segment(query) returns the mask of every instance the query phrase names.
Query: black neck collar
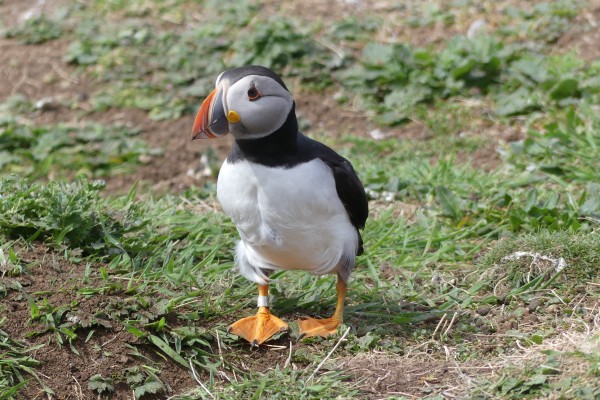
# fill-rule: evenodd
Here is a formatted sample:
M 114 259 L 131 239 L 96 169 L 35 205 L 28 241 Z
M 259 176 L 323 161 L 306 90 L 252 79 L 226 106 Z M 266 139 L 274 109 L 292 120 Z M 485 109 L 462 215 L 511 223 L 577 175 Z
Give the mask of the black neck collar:
M 299 134 L 297 121 L 294 104 L 284 124 L 275 132 L 265 137 L 257 139 L 248 139 L 244 140 L 236 139 L 228 158 L 228 162 L 233 163 L 242 160 L 248 160 L 252 162 L 268 166 L 280 166 L 289 167 L 298 163 L 294 161 L 298 158 L 298 138 Z

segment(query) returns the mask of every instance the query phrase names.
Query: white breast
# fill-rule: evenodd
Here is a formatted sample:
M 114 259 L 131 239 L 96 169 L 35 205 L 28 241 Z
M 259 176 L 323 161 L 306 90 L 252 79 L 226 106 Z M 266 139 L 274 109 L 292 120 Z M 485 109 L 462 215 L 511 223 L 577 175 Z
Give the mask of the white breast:
M 298 269 L 320 274 L 335 272 L 342 262 L 353 262 L 358 244 L 358 235 L 338 197 L 332 172 L 319 158 L 288 169 L 267 167 L 243 160 L 231 164 L 226 161 L 221 169 L 218 180 L 217 194 L 224 210 L 234 221 L 242 239 L 237 248 L 236 260 L 242 274 L 252 281 L 265 284 L 266 278 L 260 269 Z

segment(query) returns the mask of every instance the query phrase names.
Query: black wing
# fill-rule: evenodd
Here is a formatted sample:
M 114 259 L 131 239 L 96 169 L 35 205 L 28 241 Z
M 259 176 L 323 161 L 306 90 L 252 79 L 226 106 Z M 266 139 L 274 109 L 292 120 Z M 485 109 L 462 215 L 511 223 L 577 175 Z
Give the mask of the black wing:
M 347 211 L 353 225 L 358 229 L 364 228 L 368 213 L 368 204 L 366 195 L 363 187 L 350 162 L 344 158 L 338 155 L 339 159 L 335 160 L 320 158 L 332 169 L 336 185 L 336 189 L 339 197 Z
M 357 230 L 364 228 L 368 215 L 368 203 L 365 191 L 361 182 L 349 161 L 328 147 L 304 136 L 307 140 L 306 145 L 310 146 L 315 155 L 329 166 L 332 170 L 335 181 L 337 193 L 349 216 L 351 223 L 355 226 Z M 358 255 L 362 254 L 363 250 L 362 243 L 362 238 L 359 232 L 359 246 Z

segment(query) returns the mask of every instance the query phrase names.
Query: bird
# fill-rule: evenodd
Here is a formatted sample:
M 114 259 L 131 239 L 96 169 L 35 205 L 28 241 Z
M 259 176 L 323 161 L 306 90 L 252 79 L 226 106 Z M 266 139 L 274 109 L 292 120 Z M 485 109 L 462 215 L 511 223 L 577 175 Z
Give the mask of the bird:
M 329 147 L 301 133 L 298 126 L 294 98 L 279 75 L 269 68 L 256 65 L 249 65 L 226 70 L 217 77 L 215 87 L 201 104 L 192 128 L 192 139 L 215 139 L 231 133 L 234 139 L 231 149 L 219 171 L 217 182 L 217 197 L 225 213 L 233 220 L 240 237 L 235 248 L 235 264 L 242 276 L 258 285 L 257 314 L 241 319 L 229 326 L 229 332 L 250 342 L 252 346 L 258 346 L 278 333 L 288 331 L 288 324 L 271 313 L 269 305 L 269 275 L 275 270 L 301 270 L 316 275 L 337 274 L 337 301 L 335 311 L 330 318 L 303 318 L 298 321 L 300 338 L 316 336 L 326 337 L 335 334 L 342 321 L 348 281 L 355 265 L 355 257 L 363 253 L 363 242 L 360 231 L 364 229 L 368 214 L 368 203 L 364 188 L 351 163 Z

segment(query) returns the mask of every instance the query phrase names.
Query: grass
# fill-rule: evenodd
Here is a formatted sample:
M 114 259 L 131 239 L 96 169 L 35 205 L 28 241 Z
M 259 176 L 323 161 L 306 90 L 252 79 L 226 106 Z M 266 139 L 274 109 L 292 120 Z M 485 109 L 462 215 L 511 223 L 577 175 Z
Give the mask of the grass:
M 101 177 L 128 173 L 155 151 L 145 144 L 135 128 L 101 125 L 37 125 L 28 118 L 37 111 L 27 98 L 11 97 L 0 104 L 0 274 L 0 311 L 5 312 L 9 300 L 28 304 L 27 334 L 30 339 L 52 337 L 48 344 L 76 354 L 104 333 L 125 332 L 130 340 L 126 351 L 137 364 L 93 375 L 82 385 L 95 395 L 109 397 L 124 387 L 137 398 L 158 395 L 181 399 L 218 398 L 354 398 L 403 392 L 382 376 L 366 382 L 356 372 L 337 370 L 338 360 L 378 352 L 409 366 L 414 353 L 438 362 L 487 363 L 495 368 L 455 390 L 466 398 L 536 398 L 540 396 L 597 397 L 598 353 L 588 345 L 597 339 L 600 190 L 597 163 L 600 138 L 598 63 L 585 62 L 572 52 L 552 53 L 553 43 L 580 11 L 558 1 L 530 9 L 507 8 L 498 14 L 503 27 L 472 38 L 459 35 L 428 46 L 381 40 L 385 14 L 358 20 L 347 17 L 323 25 L 303 23 L 299 17 L 257 19 L 261 9 L 253 2 L 210 2 L 216 23 L 190 12 L 196 5 L 191 2 L 101 1 L 66 8 L 63 20 L 44 17 L 29 20 L 6 35 L 31 45 L 58 39 L 70 42 L 65 59 L 101 84 L 93 99 L 94 113 L 112 108 L 145 110 L 151 118 L 171 120 L 190 113 L 224 67 L 257 62 L 281 70 L 287 81 L 318 93 L 335 89 L 343 106 L 358 104 L 369 111 L 372 122 L 385 126 L 417 121 L 432 132 L 423 140 L 374 139 L 358 136 L 320 137 L 352 161 L 368 191 L 372 212 L 364 232 L 365 252 L 349 285 L 345 323 L 353 329 L 318 374 L 309 378 L 340 337 L 293 342 L 282 336 L 269 348 L 250 354 L 243 343 L 225 331 L 229 322 L 253 312 L 255 289 L 232 269 L 236 228 L 215 206 L 215 184 L 171 194 L 138 193 L 135 185 L 126 196 L 106 195 Z M 273 310 L 286 320 L 331 313 L 335 304 L 334 279 L 295 272 L 277 272 L 271 288 Z M 37 349 L 0 331 L 0 398 L 15 398 L 34 381 L 50 391 L 35 370 L 41 366 L 30 354 Z M 40 273 L 28 256 L 34 243 L 42 243 L 80 274 L 65 283 L 54 277 L 63 286 L 29 294 L 19 280 Z M 469 7 L 446 8 L 429 2 L 405 15 L 406 26 L 416 29 L 461 23 Z M 166 371 L 175 368 L 207 386 L 170 394 Z M 488 169 L 479 168 L 469 156 L 486 146 L 498 147 L 498 161 Z M 491 128 L 520 130 L 521 137 L 505 145 L 485 134 Z M 448 387 L 434 386 L 419 395 L 441 395 Z M 560 348 L 564 335 L 571 335 L 573 347 Z M 100 345 L 93 351 L 112 358 L 109 350 Z M 377 389 L 380 379 L 392 389 Z M 87 301 L 98 306 L 86 312 Z M 298 333 L 293 322 L 291 338 Z
M 483 258 L 480 263 L 481 272 L 489 271 L 498 274 L 493 281 L 497 282 L 505 278 L 509 278 L 508 286 L 514 289 L 531 281 L 532 277 L 527 278 L 530 273 L 541 277 L 544 284 L 557 278 L 562 281 L 565 286 L 571 282 L 569 287 L 564 289 L 563 294 L 572 296 L 588 289 L 587 284 L 594 279 L 599 255 L 600 241 L 596 233 L 571 233 L 564 231 L 553 232 L 544 232 L 523 236 L 516 239 L 503 241 Z M 543 254 L 550 260 L 532 260 L 530 256 L 507 260 L 506 255 L 514 254 L 518 251 L 533 254 Z M 565 262 L 559 265 L 558 261 L 561 257 Z
M 19 38 L 20 42 L 24 44 L 40 44 L 57 38 L 61 36 L 63 32 L 60 24 L 44 15 L 42 15 L 28 19 L 23 23 L 23 25 L 15 29 L 9 30 L 5 35 L 10 38 L 13 37 Z
M 34 126 L 24 117 L 36 111 L 35 107 L 27 100 L 18 95 L 7 99 L 0 107 L 0 167 L 3 175 L 14 174 L 35 179 L 63 179 L 78 176 L 95 177 L 112 176 L 129 172 L 143 161 L 160 152 L 156 149 L 152 149 L 144 142 L 138 139 L 139 130 L 120 126 L 109 126 L 98 123 L 90 123 L 82 125 L 70 125 L 62 124 L 54 125 Z
M 24 344 L 11 339 L 9 335 L 0 329 L 0 364 L 0 398 L 4 399 L 9 398 L 18 393 L 21 388 L 27 384 L 30 378 L 40 379 L 35 371 L 35 367 L 40 363 L 30 355 L 42 346 L 29 347 Z M 0 328 L 1 328 L 6 318 L 0 319 Z M 50 394 L 52 391 L 44 386 Z
M 599 393 L 597 383 L 599 355 L 597 349 L 599 337 L 597 324 L 585 330 L 578 328 L 577 333 L 572 333 L 564 338 L 555 338 L 539 344 L 542 350 L 532 357 L 532 350 L 527 348 L 511 356 L 496 372 L 496 379 L 487 382 L 489 386 L 482 385 L 481 390 L 477 394 L 481 397 L 486 397 L 490 391 L 504 398 L 513 399 L 527 397 L 539 397 L 552 395 L 562 397 L 584 399 L 597 397 Z

